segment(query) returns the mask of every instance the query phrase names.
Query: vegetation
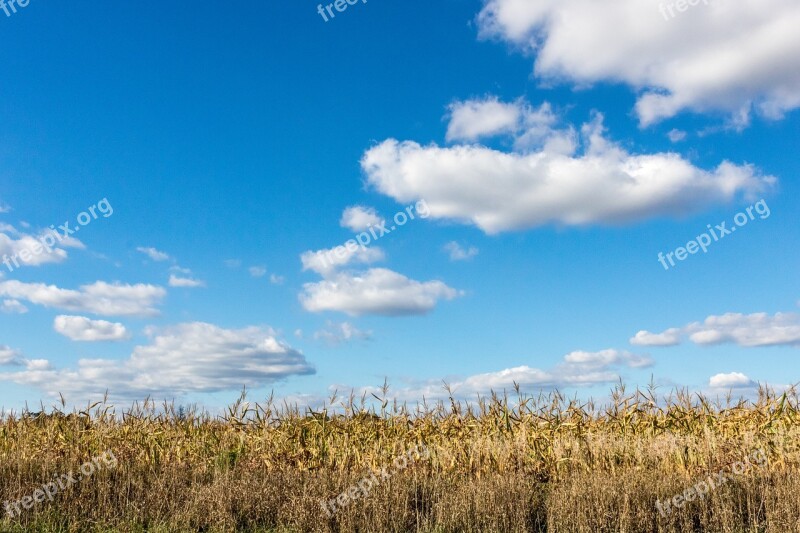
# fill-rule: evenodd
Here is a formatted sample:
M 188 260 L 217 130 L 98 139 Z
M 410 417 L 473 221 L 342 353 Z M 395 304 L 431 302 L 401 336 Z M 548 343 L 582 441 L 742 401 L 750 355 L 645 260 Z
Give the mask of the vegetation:
M 620 385 L 604 407 L 567 399 L 557 392 L 534 397 L 503 396 L 409 408 L 380 399 L 374 405 L 352 397 L 315 413 L 273 403 L 249 404 L 243 397 L 222 416 L 147 401 L 120 413 L 106 403 L 91 405 L 85 411 L 7 414 L 0 421 L 0 502 L 17 500 L 109 449 L 117 459 L 117 467 L 104 469 L 13 518 L 3 512 L 1 531 L 422 531 L 426 532 L 507 531 L 645 532 L 649 531 L 784 532 L 799 531 L 800 404 L 794 390 L 780 396 L 763 389 L 756 401 L 714 401 L 682 391 L 661 399 L 651 390 L 629 393 Z M 767 463 L 734 476 L 702 497 L 662 514 L 656 508 L 656 501 L 666 502 L 714 473 L 726 471 L 755 450 L 763 450 Z M 429 450 L 331 514 L 321 504 L 350 489 L 371 472 L 391 466 L 409 449 Z

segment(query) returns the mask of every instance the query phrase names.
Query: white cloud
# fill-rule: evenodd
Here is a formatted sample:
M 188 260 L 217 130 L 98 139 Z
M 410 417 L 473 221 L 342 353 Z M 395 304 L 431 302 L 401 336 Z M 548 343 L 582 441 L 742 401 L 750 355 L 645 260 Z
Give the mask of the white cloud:
M 1 201 L 0 202 L 0 214 L 2 214 L 7 213 L 11 211 L 11 207 L 7 204 Z
M 6 345 L 0 345 L 0 365 L 15 365 L 20 364 L 22 360 L 21 355 L 18 351 L 13 349 Z
M 596 352 L 576 351 L 569 353 L 564 357 L 564 361 L 569 364 L 579 366 L 585 369 L 592 369 L 605 368 L 617 365 L 623 365 L 632 368 L 642 368 L 652 366 L 653 362 L 652 358 L 613 349 L 608 349 Z
M 489 234 L 553 224 L 575 225 L 631 223 L 658 217 L 688 215 L 713 205 L 732 201 L 741 195 L 751 197 L 770 189 L 777 181 L 774 177 L 762 176 L 754 167 L 723 162 L 713 171 L 702 170 L 675 153 L 633 154 L 605 138 L 601 114 L 581 128 L 582 154 L 576 155 L 571 129 L 537 133 L 539 149 L 529 152 L 504 152 L 478 145 L 459 145 L 447 148 L 389 139 L 367 151 L 360 162 L 370 184 L 378 191 L 402 203 L 425 198 L 431 217 L 476 225 Z
M 253 266 L 248 269 L 248 270 L 251 276 L 255 278 L 259 278 L 265 276 L 267 272 L 266 268 L 262 266 Z
M 558 132 L 554 128 L 558 120 L 549 103 L 545 102 L 538 108 L 534 108 L 521 98 L 512 103 L 502 103 L 494 96 L 488 96 L 481 100 L 457 101 L 449 107 L 450 119 L 446 136 L 446 141 L 476 141 L 482 138 L 504 135 L 511 135 L 515 141 L 514 145 L 517 150 L 526 151 L 540 147 L 546 141 L 550 140 L 550 149 L 556 151 L 570 151 L 574 149 L 574 132 L 568 129 Z
M 131 285 L 98 281 L 93 284 L 81 286 L 79 290 L 62 289 L 56 286 L 37 283 L 25 283 L 14 280 L 0 282 L 0 296 L 13 299 L 24 300 L 37 305 L 70 311 L 112 316 L 153 316 L 159 314 L 155 306 L 159 304 L 166 294 L 165 288 L 143 284 Z
M 467 248 L 463 248 L 460 244 L 455 241 L 450 241 L 443 248 L 449 255 L 450 261 L 461 261 L 468 260 L 477 255 L 478 255 L 479 251 L 476 247 L 471 246 Z
M 747 315 L 736 313 L 729 313 L 719 316 L 709 316 L 702 322 L 692 323 L 682 328 L 672 328 L 660 334 L 654 334 L 643 330 L 630 340 L 632 344 L 655 346 L 670 346 L 678 344 L 683 336 L 688 336 L 689 340 L 700 345 L 712 345 L 732 343 L 742 347 L 800 346 L 800 315 L 789 313 L 777 313 L 773 315 L 758 313 Z
M 541 79 L 552 81 L 569 81 L 580 87 L 601 81 L 626 83 L 637 92 L 636 111 L 643 126 L 672 116 L 683 110 L 703 112 L 718 110 L 746 116 L 751 106 L 766 117 L 776 118 L 800 105 L 800 34 L 796 29 L 800 23 L 800 4 L 795 0 L 723 0 L 695 7 L 690 14 L 673 11 L 677 16 L 670 18 L 666 7 L 675 3 L 658 0 L 617 0 L 611 3 L 580 0 L 488 0 L 478 18 L 481 37 L 504 39 L 536 54 L 534 73 Z
M 586 387 L 614 383 L 621 380 L 617 368 L 642 368 L 654 364 L 649 358 L 617 350 L 609 349 L 596 352 L 577 351 L 566 355 L 561 363 L 548 370 L 544 370 L 524 365 L 493 372 L 474 375 L 447 381 L 455 397 L 462 400 L 474 400 L 478 394 L 485 396 L 492 392 L 513 391 L 515 384 L 519 385 L 522 393 L 535 393 L 542 390 L 569 387 Z M 413 381 L 405 388 L 390 389 L 389 396 L 404 401 L 434 400 L 448 398 L 440 379 Z M 379 387 L 366 387 L 357 390 L 358 395 L 364 392 L 380 394 Z
M 280 285 L 284 283 L 285 279 L 283 276 L 278 275 L 274 274 L 270 274 L 269 278 L 271 283 L 276 285 Z
M 342 245 L 330 249 L 304 252 L 301 256 L 304 271 L 309 270 L 313 271 L 325 277 L 330 275 L 337 269 L 348 265 L 352 263 L 369 264 L 384 259 L 384 253 L 380 248 L 372 247 L 360 247 L 353 241 L 349 241 L 350 245 Z
M 328 320 L 325 328 L 314 333 L 314 339 L 323 341 L 330 346 L 336 346 L 350 341 L 361 340 L 370 340 L 372 336 L 372 331 L 365 331 L 361 330 L 349 322 L 336 323 Z
M 667 136 L 671 142 L 676 143 L 685 140 L 688 134 L 684 131 L 676 129 L 673 129 L 668 132 Z
M 194 278 L 181 277 L 171 274 L 168 283 L 170 287 L 185 288 L 190 288 L 205 287 L 205 282 L 200 280 L 192 279 Z
M 383 223 L 384 219 L 380 217 L 375 208 L 359 206 L 351 206 L 344 210 L 340 220 L 340 225 L 349 229 L 355 232 L 361 232 L 366 230 L 372 226 L 378 226 Z
M 157 262 L 161 262 L 169 260 L 170 256 L 166 253 L 158 250 L 152 247 L 137 247 L 137 251 L 148 256 L 152 260 Z
M 63 262 L 69 257 L 66 248 L 85 249 L 85 245 L 80 241 L 72 237 L 65 237 L 58 232 L 51 230 L 46 230 L 37 235 L 20 232 L 10 224 L 0 223 L 0 259 L 3 263 L 5 269 L 12 271 L 23 266 L 38 266 Z
M 450 118 L 446 135 L 448 141 L 464 140 L 471 141 L 477 140 L 483 137 L 515 132 L 519 127 L 522 115 L 522 109 L 518 103 L 504 103 L 499 101 L 497 97 L 491 96 L 483 100 L 458 101 L 449 106 Z
M 56 369 L 46 360 L 27 361 L 25 369 L 17 372 L 0 373 L 0 379 L 38 388 L 53 396 L 62 393 L 70 400 L 101 397 L 107 388 L 113 398 L 141 399 L 148 395 L 158 398 L 170 398 L 190 393 L 214 392 L 239 389 L 243 386 L 260 387 L 292 376 L 313 374 L 315 370 L 301 353 L 276 339 L 273 330 L 255 327 L 234 330 L 224 329 L 211 324 L 195 322 L 176 325 L 157 334 L 149 345 L 137 346 L 129 358 L 124 360 L 96 359 L 81 359 L 76 369 Z
M 716 389 L 736 389 L 757 387 L 757 383 L 744 374 L 739 372 L 732 372 L 730 373 L 720 373 L 713 376 L 709 379 L 709 387 Z
M 28 312 L 28 308 L 23 304 L 17 300 L 11 299 L 4 299 L 0 305 L 0 312 L 7 314 L 24 314 Z
M 300 301 L 305 309 L 312 312 L 329 311 L 339 311 L 354 316 L 370 314 L 389 316 L 424 314 L 433 309 L 439 300 L 450 300 L 459 296 L 460 292 L 439 281 L 418 282 L 393 271 L 381 268 L 374 268 L 362 273 L 338 273 L 329 275 L 326 279 L 313 283 L 306 283 L 300 296 Z
M 632 345 L 643 346 L 658 346 L 662 347 L 667 346 L 674 346 L 680 344 L 681 340 L 681 330 L 677 328 L 671 328 L 659 334 L 651 333 L 647 331 L 640 331 L 629 340 Z
M 241 266 L 242 262 L 240 259 L 228 259 L 224 261 L 225 266 L 229 268 L 237 268 Z
M 54 330 L 62 335 L 76 341 L 92 342 L 105 341 L 115 341 L 124 340 L 130 337 L 129 333 L 123 324 L 119 323 L 114 323 L 102 320 L 92 320 L 88 318 L 80 316 L 59 315 L 54 320 Z
M 191 269 L 187 268 L 184 268 L 178 265 L 173 265 L 169 267 L 169 271 L 181 274 L 187 275 L 191 275 L 192 273 Z

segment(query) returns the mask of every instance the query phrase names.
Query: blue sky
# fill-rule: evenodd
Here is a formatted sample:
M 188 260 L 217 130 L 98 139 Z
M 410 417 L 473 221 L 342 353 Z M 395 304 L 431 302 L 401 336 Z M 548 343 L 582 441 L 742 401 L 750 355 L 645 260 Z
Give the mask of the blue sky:
M 58 391 L 77 404 L 108 391 L 120 403 L 150 395 L 217 406 L 230 402 L 246 384 L 256 398 L 270 394 L 312 404 L 335 390 L 371 391 L 387 377 L 399 399 L 437 398 L 444 379 L 464 398 L 520 383 L 531 393 L 556 387 L 583 396 L 602 396 L 620 378 L 633 387 L 650 382 L 714 393 L 751 393 L 758 382 L 780 387 L 799 381 L 798 211 L 799 41 L 789 22 L 800 19 L 798 4 L 788 0 L 701 4 L 669 18 L 654 0 L 631 0 L 586 8 L 581 0 L 396 2 L 358 2 L 325 23 L 313 2 L 129 5 L 31 3 L 8 16 L 0 9 L 0 35 L 4 51 L 0 88 L 0 255 L 18 257 L 19 269 L 0 265 L 0 405 L 11 408 L 51 401 Z M 760 201 L 761 210 L 737 231 L 665 271 L 657 256 L 674 250 Z M 396 229 L 323 265 L 315 252 L 333 249 L 383 220 Z M 81 230 L 49 252 L 18 256 L 66 220 Z M 399 228 L 393 218 L 408 207 L 419 215 Z M 94 205 L 97 219 L 77 218 Z M 731 42 L 756 44 L 733 52 Z

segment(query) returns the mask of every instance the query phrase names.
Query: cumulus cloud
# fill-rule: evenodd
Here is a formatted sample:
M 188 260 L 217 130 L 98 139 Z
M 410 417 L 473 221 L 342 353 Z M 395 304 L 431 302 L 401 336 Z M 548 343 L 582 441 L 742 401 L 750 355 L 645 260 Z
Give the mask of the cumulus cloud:
M 402 203 L 425 198 L 431 217 L 472 224 L 490 234 L 551 224 L 576 225 L 630 223 L 660 217 L 692 214 L 710 206 L 731 201 L 740 196 L 753 197 L 771 188 L 777 181 L 774 177 L 761 175 L 753 166 L 723 162 L 710 171 L 699 168 L 675 153 L 633 154 L 606 138 L 602 115 L 597 114 L 592 121 L 583 125 L 579 137 L 572 128 L 558 129 L 547 126 L 525 132 L 517 139 L 515 151 L 506 152 L 475 144 L 440 147 L 435 144 L 424 146 L 412 141 L 387 140 L 368 150 L 360 161 L 368 183 L 378 191 Z M 519 147 L 520 141 L 528 147 L 524 150 Z
M 377 212 L 374 208 L 361 206 L 350 206 L 344 210 L 340 220 L 340 225 L 355 232 L 362 232 L 373 226 L 378 226 L 382 224 L 384 220 Z
M 107 389 L 113 398 L 141 399 L 148 395 L 158 398 L 170 398 L 190 393 L 214 392 L 238 389 L 243 386 L 261 387 L 292 376 L 313 374 L 315 370 L 301 353 L 275 338 L 274 331 L 254 326 L 237 330 L 224 329 L 212 324 L 196 322 L 176 325 L 154 334 L 150 344 L 136 347 L 129 358 L 122 360 L 100 359 L 81 359 L 74 369 L 58 369 L 46 360 L 26 361 L 24 370 L 0 373 L 0 379 L 38 388 L 53 396 L 63 392 L 70 400 L 101 397 Z
M 640 331 L 631 340 L 631 344 L 650 346 L 672 346 L 680 343 L 683 337 L 687 337 L 692 342 L 699 345 L 714 345 L 730 343 L 743 347 L 800 346 L 800 315 L 792 313 L 778 313 L 771 315 L 764 313 L 756 313 L 748 315 L 736 313 L 728 313 L 720 316 L 709 316 L 702 322 L 694 322 L 682 328 L 671 328 L 660 334 L 655 334 L 645 331 Z
M 0 297 L 22 300 L 41 306 L 69 311 L 111 316 L 153 316 L 158 314 L 156 307 L 166 295 L 165 288 L 144 284 L 131 285 L 98 281 L 93 284 L 81 286 L 79 290 L 62 289 L 54 285 L 47 285 L 39 283 L 25 283 L 14 280 L 0 281 Z
M 54 320 L 54 330 L 72 340 L 85 342 L 114 341 L 124 340 L 130 337 L 129 333 L 123 324 L 119 323 L 114 323 L 102 320 L 92 320 L 86 317 L 65 315 L 59 315 Z
M 152 247 L 137 247 L 137 251 L 147 256 L 152 260 L 157 262 L 161 262 L 170 260 L 170 256 L 166 253 L 158 250 Z
M 796 30 L 800 20 L 800 5 L 794 0 L 723 0 L 696 7 L 688 14 L 675 11 L 671 18 L 667 6 L 675 4 L 658 0 L 620 0 L 608 3 L 583 0 L 488 0 L 478 17 L 481 37 L 504 39 L 535 55 L 535 75 L 546 81 L 567 81 L 579 86 L 605 81 L 625 83 L 637 92 L 636 110 L 641 124 L 647 125 L 686 110 L 704 112 L 717 110 L 745 117 L 753 107 L 766 117 L 778 118 L 785 112 L 800 106 L 800 35 Z M 738 43 L 748 43 L 743 49 Z
M 477 255 L 478 255 L 479 251 L 476 247 L 472 246 L 465 248 L 455 241 L 450 241 L 443 248 L 448 254 L 451 261 L 463 261 L 468 260 Z
M 47 230 L 37 234 L 26 233 L 18 230 L 12 225 L 0 223 L 0 260 L 9 271 L 24 266 L 38 266 L 64 262 L 68 257 L 67 248 L 85 249 L 85 245 L 80 241 L 72 237 L 65 237 L 59 233 L 52 230 Z
M 0 365 L 17 365 L 21 363 L 21 355 L 18 351 L 13 349 L 6 345 L 0 345 Z
M 17 300 L 11 299 L 4 299 L 0 305 L 0 312 L 7 314 L 24 314 L 28 312 L 28 308 L 23 304 Z
M 389 269 L 374 268 L 361 273 L 340 272 L 332 274 L 322 281 L 311 283 L 306 283 L 300 296 L 300 301 L 305 309 L 312 312 L 329 311 L 338 311 L 353 316 L 358 316 L 370 314 L 392 316 L 424 314 L 432 310 L 439 300 L 452 300 L 461 294 L 441 281 L 418 282 Z
M 483 100 L 471 100 L 455 102 L 449 106 L 450 118 L 446 135 L 448 141 L 464 140 L 474 141 L 487 136 L 492 136 L 503 133 L 513 133 L 518 129 L 522 114 L 521 106 L 516 103 L 504 103 L 499 101 L 497 97 L 490 96 Z
M 170 287 L 183 288 L 192 288 L 205 287 L 205 282 L 203 281 L 187 277 L 181 277 L 171 274 L 168 283 Z
M 617 350 L 610 349 L 597 352 L 576 351 L 566 355 L 561 363 L 548 370 L 544 370 L 524 365 L 493 372 L 484 373 L 447 381 L 456 399 L 467 400 L 474 400 L 477 395 L 487 395 L 492 392 L 512 391 L 517 384 L 523 393 L 535 393 L 540 391 L 569 387 L 585 387 L 615 383 L 621 379 L 617 370 L 623 368 L 644 368 L 652 365 L 653 361 L 646 357 Z M 415 401 L 447 398 L 447 393 L 443 388 L 441 379 L 413 381 L 408 386 L 398 389 L 390 390 L 390 396 L 402 401 Z M 379 387 L 364 387 L 356 391 L 380 394 Z
M 508 135 L 514 138 L 515 149 L 523 151 L 538 147 L 549 138 L 551 149 L 572 150 L 574 132 L 568 129 L 560 132 L 554 129 L 559 119 L 546 101 L 539 108 L 535 108 L 521 98 L 512 103 L 500 102 L 496 96 L 488 96 L 483 99 L 476 99 L 455 102 L 449 106 L 450 119 L 446 136 L 447 142 L 460 141 L 474 141 L 499 135 Z
M 752 388 L 757 387 L 757 383 L 744 374 L 739 372 L 733 372 L 729 373 L 720 373 L 713 376 L 709 379 L 709 386 L 714 389 L 733 389 Z
M 635 336 L 630 339 L 630 343 L 633 345 L 642 346 L 657 346 L 661 347 L 678 345 L 681 341 L 681 330 L 677 328 L 671 328 L 659 334 L 655 334 L 644 330 L 638 332 Z
M 328 320 L 325 328 L 314 333 L 314 339 L 322 341 L 331 346 L 335 346 L 352 341 L 359 340 L 370 340 L 372 336 L 372 331 L 365 331 L 348 322 L 336 323 Z

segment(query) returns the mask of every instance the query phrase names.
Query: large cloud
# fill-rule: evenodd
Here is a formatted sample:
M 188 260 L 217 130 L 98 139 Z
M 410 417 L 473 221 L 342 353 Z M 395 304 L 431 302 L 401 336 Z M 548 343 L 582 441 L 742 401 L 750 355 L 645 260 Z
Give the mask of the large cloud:
M 259 387 L 296 375 L 314 374 L 315 370 L 301 353 L 276 339 L 272 330 L 256 327 L 232 330 L 205 323 L 196 322 L 177 325 L 156 334 L 149 345 L 137 346 L 130 357 L 124 360 L 98 359 L 82 359 L 76 369 L 56 369 L 46 360 L 24 361 L 25 369 L 16 372 L 0 373 L 0 379 L 38 388 L 53 396 L 63 392 L 70 400 L 100 397 L 107 389 L 114 398 L 141 399 L 148 395 L 160 398 L 170 398 L 193 392 L 213 392 L 238 389 L 243 386 Z
M 690 341 L 700 345 L 714 345 L 728 343 L 736 344 L 742 347 L 800 346 L 800 315 L 789 313 L 778 313 L 771 315 L 764 313 L 756 313 L 748 315 L 737 313 L 729 313 L 719 316 L 709 316 L 702 322 L 694 322 L 682 328 L 671 328 L 660 334 L 656 334 L 645 331 L 638 332 L 630 341 L 633 345 L 646 346 L 672 346 L 680 343 L 682 337 L 688 337 Z
M 687 11 L 677 11 L 675 2 L 658 0 L 488 0 L 478 18 L 481 36 L 505 39 L 536 55 L 535 72 L 541 79 L 569 81 L 581 87 L 599 81 L 623 82 L 638 92 L 636 110 L 642 124 L 646 125 L 688 109 L 701 112 L 719 110 L 737 115 L 743 123 L 752 107 L 767 117 L 780 117 L 782 113 L 800 106 L 800 6 L 796 0 L 703 0 Z
M 338 311 L 354 316 L 371 314 L 389 316 L 424 314 L 432 310 L 440 299 L 451 300 L 461 293 L 440 281 L 418 282 L 386 268 L 374 268 L 361 273 L 340 272 L 332 274 L 322 281 L 305 284 L 300 299 L 303 306 L 306 310 L 314 312 L 327 311 Z
M 754 167 L 724 162 L 711 171 L 700 169 L 676 153 L 633 154 L 605 138 L 601 114 L 581 128 L 582 153 L 577 153 L 579 139 L 573 128 L 557 129 L 539 120 L 516 131 L 515 151 L 505 152 L 474 144 L 449 147 L 424 146 L 412 141 L 386 140 L 366 152 L 361 163 L 370 184 L 380 192 L 402 202 L 425 199 L 432 217 L 471 223 L 490 234 L 551 224 L 580 225 L 603 223 L 630 223 L 657 217 L 691 214 L 713 205 L 731 201 L 742 195 L 751 198 L 774 185 L 776 178 L 760 175 Z
M 56 286 L 37 283 L 25 283 L 14 280 L 0 281 L 0 296 L 18 300 L 23 300 L 42 306 L 70 311 L 112 316 L 151 316 L 159 314 L 155 306 L 166 296 L 166 291 L 161 287 L 143 284 L 130 285 L 126 284 L 111 284 L 100 281 L 90 285 L 84 285 L 78 290 L 63 289 Z

